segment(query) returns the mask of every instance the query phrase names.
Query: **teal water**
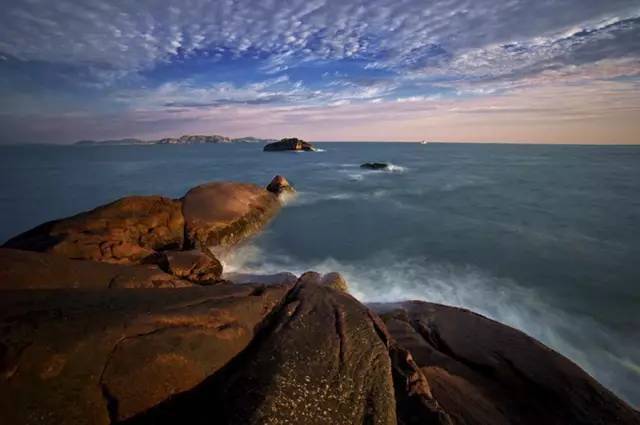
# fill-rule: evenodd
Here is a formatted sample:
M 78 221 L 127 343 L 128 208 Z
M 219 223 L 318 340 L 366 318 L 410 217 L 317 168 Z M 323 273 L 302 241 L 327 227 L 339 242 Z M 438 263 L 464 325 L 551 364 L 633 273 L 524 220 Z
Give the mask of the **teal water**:
M 440 144 L 348 143 L 318 144 L 325 152 L 309 153 L 261 153 L 261 145 L 113 146 L 96 147 L 0 146 L 0 241 L 43 222 L 79 212 L 128 194 L 159 194 L 178 197 L 191 187 L 212 180 L 240 180 L 266 185 L 275 174 L 284 174 L 300 191 L 263 234 L 225 260 L 227 270 L 272 271 L 337 270 L 347 277 L 353 293 L 364 302 L 406 299 L 421 299 L 469 308 L 525 331 L 574 360 L 612 390 L 636 406 L 640 406 L 640 147 Z M 391 171 L 372 172 L 359 169 L 360 162 L 386 161 L 396 165 Z

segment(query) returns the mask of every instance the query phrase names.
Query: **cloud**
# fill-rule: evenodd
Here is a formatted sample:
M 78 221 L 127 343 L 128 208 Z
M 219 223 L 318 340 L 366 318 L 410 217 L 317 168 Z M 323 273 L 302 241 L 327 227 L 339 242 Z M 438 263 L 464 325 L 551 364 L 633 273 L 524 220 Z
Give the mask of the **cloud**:
M 316 0 L 249 0 L 231 1 L 196 0 L 170 6 L 162 0 L 141 0 L 133 2 L 125 0 L 58 0 L 54 2 L 35 0 L 16 0 L 5 6 L 0 23 L 0 51 L 20 59 L 91 65 L 108 69 L 135 70 L 149 68 L 159 63 L 204 52 L 229 52 L 235 56 L 267 54 L 265 69 L 280 70 L 306 61 L 360 58 L 382 67 L 420 68 L 451 60 L 453 68 L 469 67 L 480 69 L 504 57 L 527 56 L 527 60 L 543 60 L 574 44 L 585 44 L 606 33 L 637 31 L 637 21 L 623 17 L 637 16 L 637 2 L 614 0 L 576 0 L 561 2 L 546 0 L 535 2 L 520 0 L 498 3 L 487 0 L 441 0 L 427 4 L 419 0 L 382 0 L 360 1 Z M 485 60 L 475 66 L 481 55 Z M 557 34 L 568 34 L 560 40 Z
M 497 2 L 486 0 L 325 0 L 191 0 L 169 5 L 163 0 L 17 0 L 7 2 L 0 17 L 0 112 L 6 115 L 54 122 L 56 113 L 70 127 L 76 119 L 79 127 L 92 128 L 72 113 L 87 112 L 96 117 L 119 117 L 129 125 L 139 121 L 140 116 L 171 117 L 172 123 L 206 121 L 212 116 L 233 121 L 238 116 L 268 122 L 267 115 L 292 118 L 303 116 L 309 126 L 322 122 L 323 108 L 338 122 L 346 119 L 332 114 L 339 109 L 358 115 L 385 110 L 403 116 L 425 110 L 457 111 L 458 116 L 511 114 L 539 116 L 540 110 L 522 108 L 516 94 L 547 93 L 548 88 L 572 85 L 572 93 L 587 93 L 598 98 L 608 93 L 600 82 L 615 82 L 630 91 L 637 90 L 640 65 L 640 7 L 635 0 L 553 0 Z M 482 105 L 472 112 L 458 112 L 478 99 L 498 99 L 512 103 L 498 109 Z M 579 103 L 565 106 L 561 116 L 582 115 Z M 601 107 L 613 111 L 617 106 L 612 102 Z

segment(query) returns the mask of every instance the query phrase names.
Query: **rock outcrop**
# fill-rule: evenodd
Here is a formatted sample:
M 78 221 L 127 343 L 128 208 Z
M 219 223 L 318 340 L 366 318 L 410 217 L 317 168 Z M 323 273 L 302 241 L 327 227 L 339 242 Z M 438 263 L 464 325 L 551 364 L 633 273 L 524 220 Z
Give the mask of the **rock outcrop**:
M 6 242 L 3 247 L 52 253 L 73 259 L 81 259 L 124 264 L 138 263 L 147 257 L 160 250 L 182 248 L 184 236 L 184 220 L 181 209 L 183 204 L 179 201 L 158 196 L 133 196 L 120 199 L 111 203 L 71 217 L 46 223 L 13 238 Z
M 294 193 L 295 190 L 284 177 L 280 175 L 276 175 L 269 184 L 266 188 L 266 190 L 277 195 L 280 195 L 284 193 Z
M 249 345 L 268 314 L 281 304 L 291 286 L 222 285 L 213 287 L 196 287 L 171 290 L 113 290 L 107 291 L 49 290 L 5 291 L 0 298 L 0 424 L 109 424 L 121 421 L 146 411 L 176 394 L 194 389 L 208 377 L 215 374 Z M 216 416 L 209 416 L 209 422 L 215 421 Z
M 185 237 L 188 245 L 202 249 L 228 247 L 257 232 L 273 217 L 280 207 L 280 203 L 276 195 L 255 185 L 249 184 L 226 182 L 217 182 L 199 186 L 190 190 L 183 199 L 183 211 L 185 223 Z
M 3 291 L 0 301 L 0 424 L 170 424 L 179 423 L 202 424 L 433 424 L 640 424 L 640 414 L 602 387 L 573 363 L 522 333 L 467 311 L 423 302 L 372 305 L 381 317 L 329 282 L 337 277 L 309 272 L 293 283 L 199 286 L 168 290 L 144 289 L 81 290 L 77 289 Z
M 171 288 L 193 286 L 189 282 L 171 274 L 166 273 L 155 265 L 123 265 L 84 260 L 74 260 L 52 254 L 0 248 L 0 290 L 17 289 L 69 289 L 73 288 L 84 289 L 129 288 Z
M 316 150 L 313 145 L 303 140 L 296 138 L 284 138 L 277 142 L 271 143 L 264 146 L 263 150 L 266 151 L 314 151 Z
M 291 188 L 283 177 L 277 175 L 267 189 L 243 183 L 210 183 L 192 189 L 180 200 L 157 197 L 129 197 L 69 218 L 47 223 L 10 240 L 0 251 L 0 424 L 9 424 L 293 424 L 377 424 L 381 425 L 532 424 L 640 424 L 640 415 L 568 359 L 518 331 L 463 309 L 416 301 L 365 306 L 349 295 L 347 281 L 338 273 L 305 272 L 298 278 L 290 273 L 259 275 L 223 272 L 222 264 L 208 249 L 225 250 L 261 229 L 280 207 L 279 195 Z
M 135 424 L 210 423 L 213 417 L 216 424 L 396 424 L 395 404 L 391 366 L 385 342 L 380 336 L 368 309 L 347 294 L 326 286 L 310 282 L 305 282 L 301 279 L 251 346 L 222 370 L 194 390 L 173 398 L 128 423 Z
M 521 332 L 466 310 L 423 302 L 405 302 L 396 304 L 375 304 L 370 306 L 381 314 L 388 330 L 400 347 L 410 353 L 429 384 L 432 396 L 454 423 L 467 424 L 640 424 L 640 415 L 569 360 Z
M 54 254 L 62 258 L 25 256 L 23 263 L 43 261 L 48 265 L 36 268 L 33 274 L 54 273 L 50 282 L 45 283 L 43 278 L 27 285 L 57 285 L 67 288 L 73 281 L 78 287 L 92 286 L 103 287 L 105 278 L 119 276 L 109 285 L 133 287 L 148 286 L 152 281 L 163 287 L 168 284 L 162 271 L 169 272 L 178 287 L 183 279 L 202 284 L 210 284 L 219 280 L 223 269 L 220 262 L 208 252 L 210 248 L 227 248 L 256 233 L 276 214 L 281 205 L 278 195 L 256 185 L 231 182 L 214 182 L 191 189 L 182 199 L 177 200 L 154 196 L 139 196 L 127 197 L 74 216 L 45 223 L 15 237 L 4 243 L 5 248 Z M 148 266 L 132 269 L 126 277 L 127 270 L 99 266 L 93 274 L 86 263 L 65 261 L 61 258 L 127 265 L 144 264 Z M 278 176 L 272 183 L 273 190 L 283 193 L 293 191 L 284 177 Z M 29 270 L 17 264 L 11 271 L 12 278 L 10 286 L 21 279 L 17 276 Z M 196 248 L 202 252 L 184 252 Z M 18 254 L 14 253 L 12 258 L 17 259 Z

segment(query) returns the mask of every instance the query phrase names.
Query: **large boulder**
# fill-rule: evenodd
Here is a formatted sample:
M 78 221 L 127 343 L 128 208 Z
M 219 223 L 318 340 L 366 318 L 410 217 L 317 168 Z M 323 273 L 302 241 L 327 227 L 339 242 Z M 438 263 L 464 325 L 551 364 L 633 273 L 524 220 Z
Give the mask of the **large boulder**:
M 182 247 L 184 235 L 184 222 L 179 201 L 157 196 L 133 196 L 120 199 L 111 203 L 71 217 L 45 223 L 13 238 L 5 243 L 3 247 L 58 254 L 73 259 L 82 259 L 124 264 L 138 263 L 158 250 Z
M 401 348 L 410 352 L 428 382 L 433 397 L 454 423 L 475 424 L 640 424 L 640 414 L 607 390 L 571 361 L 521 332 L 466 310 L 435 304 L 415 301 L 393 304 L 375 304 L 370 306 L 380 313 L 389 332 Z
M 215 182 L 202 185 L 190 190 L 183 198 L 183 213 L 185 221 L 185 235 L 187 244 L 204 250 L 214 247 L 228 247 L 258 232 L 275 214 L 279 210 L 280 206 L 277 196 L 263 188 L 252 184 L 229 182 Z
M 166 251 L 159 254 L 153 261 L 157 263 L 161 268 L 172 275 L 195 283 L 207 285 L 219 282 L 221 278 L 223 267 L 219 260 L 212 254 L 207 251 L 192 250 L 190 251 Z
M 348 285 L 346 281 L 340 273 L 334 272 L 330 272 L 323 275 L 317 272 L 313 271 L 309 271 L 300 276 L 300 281 L 305 283 L 321 285 L 327 286 L 342 292 L 348 292 Z
M 190 282 L 165 272 L 155 265 L 125 265 L 104 263 L 86 260 L 72 260 L 58 255 L 20 250 L 0 248 L 0 290 L 15 289 L 55 289 L 66 288 L 93 289 L 120 288 L 167 288 L 191 286 Z
M 112 290 L 108 291 L 54 290 L 5 291 L 0 298 L 0 424 L 107 424 L 116 423 L 141 413 L 181 392 L 189 392 L 226 365 L 247 347 L 269 313 L 282 302 L 291 285 L 221 285 L 213 287 L 196 287 L 171 290 Z
M 266 151 L 314 151 L 316 150 L 313 145 L 303 140 L 296 138 L 284 138 L 277 142 L 271 143 L 264 146 L 263 150 Z
M 285 303 L 274 315 L 262 332 L 246 351 L 196 389 L 175 397 L 131 421 L 132 424 L 210 423 L 223 424 L 396 424 L 395 403 L 390 361 L 385 342 L 381 337 L 368 309 L 347 294 L 323 285 L 299 281 L 287 298 Z

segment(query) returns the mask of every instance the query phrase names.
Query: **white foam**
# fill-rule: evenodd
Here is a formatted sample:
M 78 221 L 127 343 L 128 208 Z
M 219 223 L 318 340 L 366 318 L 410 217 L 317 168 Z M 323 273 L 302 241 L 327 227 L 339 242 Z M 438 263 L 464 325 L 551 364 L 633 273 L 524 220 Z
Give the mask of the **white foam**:
M 570 358 L 604 384 L 623 396 L 634 388 L 633 383 L 640 379 L 640 370 L 637 359 L 633 360 L 633 354 L 625 351 L 602 325 L 585 316 L 570 315 L 546 303 L 534 290 L 525 288 L 513 281 L 496 277 L 471 266 L 436 263 L 417 259 L 399 259 L 387 254 L 355 263 L 343 263 L 331 258 L 310 262 L 303 262 L 286 256 L 269 253 L 267 258 L 257 246 L 250 245 L 240 248 L 233 256 L 222 259 L 226 270 L 250 273 L 271 274 L 286 271 L 299 275 L 308 270 L 313 270 L 323 273 L 338 271 L 346 278 L 352 295 L 363 302 L 392 302 L 415 299 L 466 308 L 521 330 Z

